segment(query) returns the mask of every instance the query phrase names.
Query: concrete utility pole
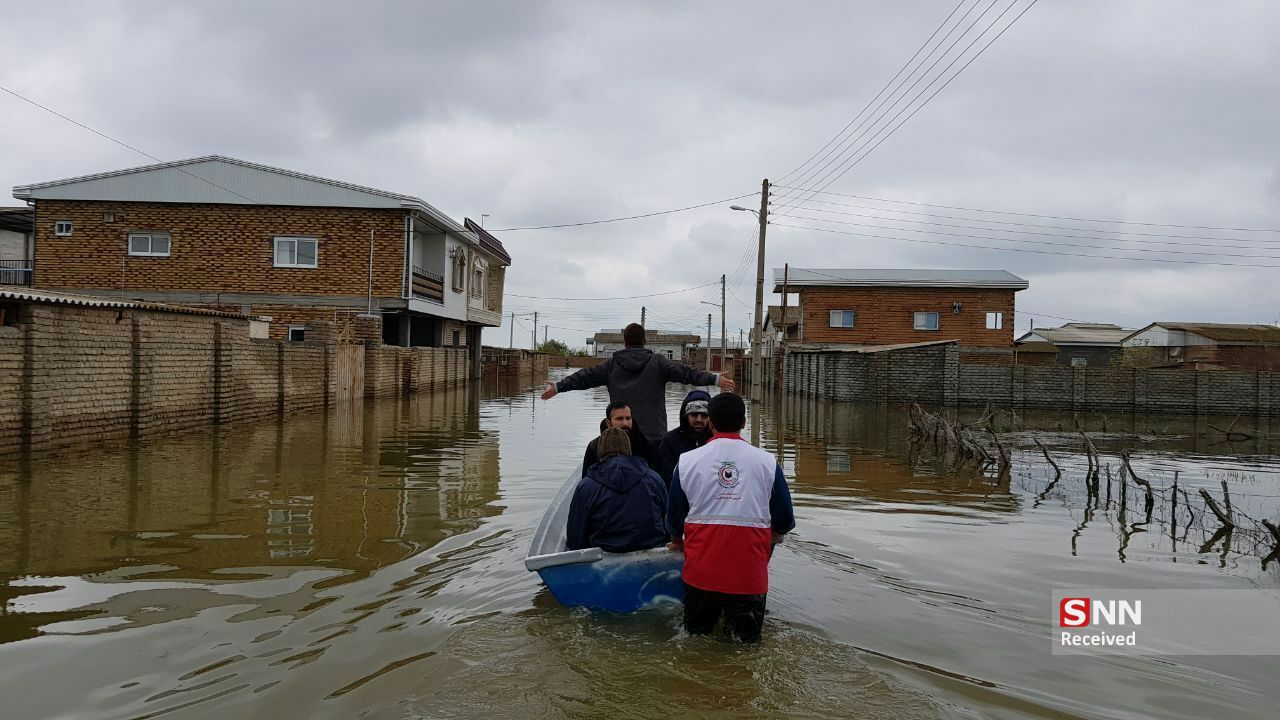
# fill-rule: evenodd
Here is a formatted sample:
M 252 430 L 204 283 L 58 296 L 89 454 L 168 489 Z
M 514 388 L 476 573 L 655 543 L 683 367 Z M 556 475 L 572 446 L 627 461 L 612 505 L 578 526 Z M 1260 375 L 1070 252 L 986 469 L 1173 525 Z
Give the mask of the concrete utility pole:
M 531 349 L 536 351 L 537 347 L 536 337 L 536 333 L 538 321 L 538 311 L 533 312 L 533 325 L 532 330 Z
M 712 314 L 709 313 L 707 317 L 707 337 L 705 345 L 706 359 L 705 364 L 706 370 L 710 371 L 712 365 L 711 362 L 711 330 Z
M 725 370 L 727 362 L 726 319 L 725 317 L 726 307 L 725 303 L 726 299 L 725 294 L 725 274 L 721 275 L 721 301 L 720 305 L 721 313 L 721 371 Z
M 548 336 L 549 326 L 545 325 L 544 326 L 544 346 L 548 341 Z
M 514 310 L 510 314 L 510 328 L 509 349 L 514 349 L 514 337 L 515 315 Z
M 759 215 L 759 233 L 754 321 L 754 327 L 752 339 L 752 366 L 750 400 L 755 403 L 762 400 L 761 383 L 762 368 L 761 345 L 763 330 L 763 314 L 765 257 L 770 185 L 768 178 L 762 181 L 762 194 Z

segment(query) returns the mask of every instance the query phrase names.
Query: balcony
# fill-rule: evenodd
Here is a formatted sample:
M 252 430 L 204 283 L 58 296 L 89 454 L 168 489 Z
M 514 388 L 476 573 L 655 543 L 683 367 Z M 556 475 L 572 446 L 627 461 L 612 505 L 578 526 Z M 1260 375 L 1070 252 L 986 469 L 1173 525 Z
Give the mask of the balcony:
M 412 293 L 413 297 L 427 300 L 443 304 L 444 300 L 444 280 L 443 276 L 426 270 L 415 265 L 412 269 Z
M 32 286 L 33 261 L 27 260 L 0 260 L 0 285 L 9 285 Z

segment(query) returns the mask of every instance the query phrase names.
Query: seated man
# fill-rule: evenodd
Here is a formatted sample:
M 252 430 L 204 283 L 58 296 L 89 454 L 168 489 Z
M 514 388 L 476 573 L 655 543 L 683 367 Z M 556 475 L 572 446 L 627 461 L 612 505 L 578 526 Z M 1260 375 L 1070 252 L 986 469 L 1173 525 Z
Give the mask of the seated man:
M 653 466 L 669 487 L 673 471 L 681 454 L 705 444 L 712 436 L 708 420 L 708 403 L 712 398 L 705 390 L 694 390 L 687 395 L 682 404 L 680 411 L 679 426 L 664 436 L 656 452 Z
M 616 401 L 610 403 L 606 409 L 606 418 L 601 424 L 601 432 L 610 427 L 626 429 L 631 445 L 631 450 L 630 454 L 643 460 L 647 464 L 652 466 L 654 462 L 652 449 L 646 437 L 633 422 L 631 408 L 625 403 Z M 586 476 L 591 467 L 598 462 L 598 455 L 597 448 L 600 438 L 596 437 L 590 441 L 585 451 L 582 472 L 582 478 Z
M 630 439 L 625 429 L 609 428 L 602 433 L 597 446 L 600 460 L 578 484 L 571 502 L 567 523 L 567 550 L 598 547 L 608 552 L 628 552 L 662 546 L 667 540 L 665 520 L 667 492 L 663 481 L 646 463 L 630 454 Z

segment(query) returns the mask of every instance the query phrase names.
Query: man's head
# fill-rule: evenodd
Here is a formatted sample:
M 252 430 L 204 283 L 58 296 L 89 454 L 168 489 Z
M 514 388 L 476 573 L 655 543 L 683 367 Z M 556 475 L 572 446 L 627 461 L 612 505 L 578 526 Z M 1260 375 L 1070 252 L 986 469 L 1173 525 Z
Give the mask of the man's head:
M 745 425 L 746 413 L 745 405 L 742 397 L 734 393 L 722 392 L 711 399 L 708 405 L 709 420 L 713 431 L 719 433 L 739 433 Z
M 600 462 L 613 455 L 631 455 L 631 449 L 630 439 L 625 429 L 614 427 L 607 429 L 601 434 L 597 448 L 597 455 Z
M 701 435 L 708 432 L 708 403 L 711 397 L 705 390 L 694 390 L 687 395 L 682 406 L 682 411 L 684 424 L 696 434 Z
M 644 326 L 633 323 L 626 326 L 623 331 L 623 338 L 625 347 L 644 347 L 646 338 Z
M 626 430 L 631 428 L 633 424 L 631 409 L 627 403 L 618 401 L 614 401 L 609 404 L 606 409 L 606 421 L 609 428 L 620 428 Z

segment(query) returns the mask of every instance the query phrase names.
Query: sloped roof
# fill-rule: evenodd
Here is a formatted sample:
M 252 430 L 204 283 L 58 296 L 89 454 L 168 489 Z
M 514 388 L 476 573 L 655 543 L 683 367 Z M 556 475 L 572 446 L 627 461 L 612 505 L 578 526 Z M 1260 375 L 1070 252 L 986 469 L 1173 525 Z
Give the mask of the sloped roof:
M 511 265 L 511 258 L 500 241 L 494 236 L 479 225 L 469 218 L 464 218 L 464 227 L 477 235 L 480 245 L 490 251 L 507 265 Z
M 1016 352 L 1021 353 L 1056 353 L 1060 350 L 1054 343 L 1045 341 L 1029 341 L 1027 342 L 1018 343 L 1015 347 Z
M 782 307 L 779 305 L 768 307 L 765 318 L 768 326 L 777 329 L 781 329 L 781 321 L 783 317 Z M 794 326 L 799 324 L 801 317 L 801 309 L 797 306 L 792 305 L 787 307 L 786 312 L 786 325 L 789 327 Z
M 465 232 L 464 227 L 420 198 L 339 181 L 219 155 L 200 157 L 13 187 L 13 197 L 26 200 L 52 199 L 130 202 L 187 203 L 380 208 L 412 208 L 421 211 L 440 229 L 451 232 Z
M 1022 290 L 1030 286 L 1027 281 L 1003 270 L 880 269 L 808 269 L 791 267 L 787 276 L 787 285 L 792 288 L 801 287 L 913 287 L 1001 289 Z M 784 268 L 774 268 L 773 273 L 775 286 L 773 292 L 783 292 Z
M 0 300 L 12 300 L 51 304 L 118 309 L 130 309 L 248 319 L 254 316 L 203 308 L 187 307 L 138 301 L 126 300 L 41 290 L 8 290 L 0 289 Z
M 646 343 L 670 343 L 697 344 L 701 342 L 701 336 L 692 334 L 675 334 L 655 333 L 649 330 L 646 334 Z M 622 332 L 605 332 L 594 333 L 593 340 L 597 343 L 606 343 L 619 344 L 624 342 Z
M 28 233 L 32 231 L 34 222 L 34 211 L 31 207 L 0 207 L 0 229 L 8 230 L 21 233 Z
M 1262 324 L 1183 323 L 1179 322 L 1156 322 L 1138 331 L 1131 333 L 1130 337 L 1148 329 L 1157 326 L 1170 330 L 1178 330 L 1193 333 L 1217 342 L 1270 343 L 1280 343 L 1280 327 Z
M 1133 329 L 1126 329 L 1117 325 L 1101 323 L 1068 323 L 1057 328 L 1034 328 L 1019 338 L 1017 342 L 1024 344 L 1031 342 L 1023 338 L 1036 338 L 1058 345 L 1087 345 L 1120 347 L 1122 341 L 1133 333 Z

